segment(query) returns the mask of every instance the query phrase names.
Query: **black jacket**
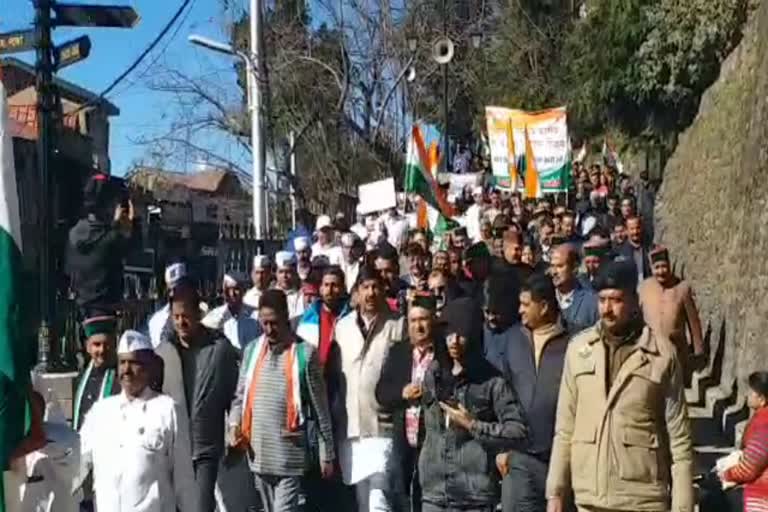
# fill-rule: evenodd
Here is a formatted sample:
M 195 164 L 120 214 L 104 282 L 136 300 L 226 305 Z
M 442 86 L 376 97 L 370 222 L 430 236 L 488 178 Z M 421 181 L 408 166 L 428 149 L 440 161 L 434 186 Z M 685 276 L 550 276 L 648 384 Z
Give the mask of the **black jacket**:
M 628 239 L 624 243 L 616 247 L 614 251 L 614 256 L 617 261 L 626 261 L 633 264 L 636 264 L 634 257 L 635 248 Z M 649 259 L 650 243 L 645 242 L 640 246 L 642 262 L 642 268 L 643 269 L 638 268 L 638 275 L 642 269 L 642 271 L 642 279 L 647 278 L 652 276 L 652 272 Z
M 433 363 L 425 378 L 422 403 L 426 433 L 419 458 L 419 471 L 423 501 L 439 507 L 455 509 L 491 507 L 498 502 L 500 477 L 495 466 L 495 456 L 500 452 L 519 447 L 525 443 L 526 429 L 521 406 L 513 389 L 488 363 L 471 366 L 467 373 L 454 379 L 446 379 L 446 372 Z M 446 428 L 444 414 L 438 402 L 452 399 L 464 406 L 476 420 L 470 433 L 454 425 Z M 446 380 L 454 380 L 449 385 Z
M 66 271 L 71 280 L 71 285 L 76 295 L 76 303 L 82 308 L 98 308 L 103 311 L 113 308 L 123 300 L 123 261 L 132 244 L 132 237 L 127 238 L 113 225 L 91 218 L 80 219 L 69 233 L 66 252 Z
M 485 328 L 485 346 L 486 358 L 501 372 L 517 393 L 528 421 L 529 433 L 529 444 L 525 451 L 541 460 L 547 462 L 550 456 L 555 423 L 560 384 L 566 352 L 570 337 L 567 330 L 553 337 L 545 344 L 538 368 L 535 363 L 530 331 L 519 323 L 501 332 L 495 333 Z
M 229 410 L 236 388 L 238 376 L 238 352 L 224 335 L 217 331 L 204 328 L 205 333 L 193 349 L 183 349 L 174 333 L 169 340 L 175 347 L 181 360 L 185 391 L 190 419 L 190 429 L 193 459 L 208 458 L 220 458 L 224 451 L 225 427 L 225 412 Z M 189 378 L 194 379 L 190 384 Z M 191 367 L 185 366 L 192 363 Z
M 388 497 L 392 510 L 396 512 L 408 510 L 410 484 L 414 473 L 416 460 L 413 456 L 409 456 L 413 449 L 409 446 L 406 434 L 405 422 L 406 410 L 412 404 L 402 398 L 402 389 L 412 381 L 411 377 L 413 357 L 413 347 L 409 342 L 395 343 L 390 349 L 383 365 L 380 378 L 376 388 L 376 400 L 382 408 L 391 414 L 393 422 L 393 441 L 392 454 L 387 461 Z M 424 412 L 422 408 L 419 423 L 419 432 L 417 450 L 424 441 Z

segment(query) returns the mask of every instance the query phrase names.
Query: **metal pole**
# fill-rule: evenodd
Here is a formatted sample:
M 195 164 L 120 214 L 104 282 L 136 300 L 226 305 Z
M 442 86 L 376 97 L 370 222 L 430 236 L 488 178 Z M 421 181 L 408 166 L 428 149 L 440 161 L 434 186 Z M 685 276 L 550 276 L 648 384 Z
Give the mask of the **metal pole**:
M 250 31 L 251 67 L 255 74 L 254 78 L 251 82 L 252 89 L 251 94 L 252 101 L 251 120 L 253 168 L 253 201 L 255 233 L 257 240 L 263 240 L 265 234 L 264 217 L 264 173 L 266 157 L 266 150 L 263 129 L 262 114 L 261 81 L 264 77 L 262 42 L 262 23 L 261 0 L 250 0 Z
M 449 63 L 443 64 L 443 109 L 444 127 L 443 142 L 445 154 L 444 159 L 446 172 L 450 172 L 451 168 L 451 154 L 449 146 L 449 118 L 448 95 L 448 67 Z M 447 4 L 447 0 L 443 0 L 442 3 L 443 27 L 443 35 L 447 38 L 448 21 Z
M 43 371 L 50 370 L 52 358 L 51 352 L 53 333 L 55 291 L 52 287 L 52 252 L 51 227 L 54 221 L 54 206 L 50 174 L 50 164 L 53 129 L 52 66 L 51 43 L 51 0 L 36 0 L 35 5 L 36 46 L 37 134 L 37 153 L 38 175 L 40 184 L 39 221 L 38 225 L 40 240 L 39 254 L 40 260 L 40 286 L 39 290 L 40 322 L 38 333 L 38 366 Z
M 290 195 L 292 218 L 292 229 L 296 230 L 296 211 L 297 207 L 296 200 L 296 191 L 294 186 L 296 178 L 296 168 L 295 145 L 295 134 L 292 130 L 289 135 L 290 147 L 290 166 L 291 182 Z
M 449 145 L 449 117 L 448 94 L 448 65 L 447 63 L 443 65 L 443 107 L 444 127 L 443 140 L 445 155 L 444 159 L 445 163 L 445 171 L 450 173 L 451 167 L 451 155 Z

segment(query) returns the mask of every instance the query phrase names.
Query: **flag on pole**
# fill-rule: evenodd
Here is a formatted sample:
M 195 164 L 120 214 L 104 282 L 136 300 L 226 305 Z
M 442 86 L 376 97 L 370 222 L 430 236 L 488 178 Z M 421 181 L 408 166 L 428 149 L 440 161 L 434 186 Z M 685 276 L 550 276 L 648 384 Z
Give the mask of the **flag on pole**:
M 605 136 L 603 144 L 602 153 L 604 164 L 609 167 L 615 168 L 620 174 L 624 174 L 624 169 L 623 164 L 620 159 L 618 154 L 610 142 L 607 136 Z
M 453 208 L 448 204 L 447 199 L 440 189 L 430 167 L 438 162 L 431 161 L 430 154 L 427 150 L 420 128 L 414 124 L 409 144 L 406 161 L 405 183 L 404 188 L 406 193 L 415 193 L 422 197 L 429 205 L 438 210 L 445 216 L 450 218 L 453 214 Z
M 523 167 L 524 169 L 525 198 L 537 198 L 542 197 L 542 193 L 538 170 L 536 164 L 531 142 L 529 134 L 527 126 L 525 129 L 525 155 Z
M 4 472 L 7 468 L 10 456 L 29 431 L 30 410 L 27 398 L 31 362 L 29 342 L 24 343 L 21 335 L 22 317 L 22 275 L 21 231 L 12 140 L 5 88 L 0 81 L 0 276 L 0 372 L 0 463 Z M 0 512 L 6 512 L 5 492 L 2 480 L 0 480 Z
M 510 183 L 510 189 L 513 193 L 517 190 L 518 178 L 519 173 L 518 169 L 518 165 L 514 139 L 514 131 L 512 125 L 512 120 L 510 119 L 507 123 L 508 151 L 508 160 Z
M 586 142 L 584 142 L 578 152 L 574 159 L 573 158 L 574 162 L 580 163 L 584 161 L 586 159 L 587 155 L 587 147 Z

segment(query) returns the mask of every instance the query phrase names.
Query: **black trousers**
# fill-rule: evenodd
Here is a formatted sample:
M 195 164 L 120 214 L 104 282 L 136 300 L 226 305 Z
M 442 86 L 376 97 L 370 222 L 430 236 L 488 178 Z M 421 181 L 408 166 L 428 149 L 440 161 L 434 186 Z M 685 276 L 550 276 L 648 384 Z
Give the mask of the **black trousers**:
M 215 487 L 217 479 L 219 467 L 219 460 L 215 458 L 201 458 L 193 461 L 195 476 L 197 499 L 197 512 L 214 512 L 216 508 L 215 495 Z
M 501 503 L 503 512 L 546 512 L 547 505 L 546 494 L 546 482 L 548 470 L 548 463 L 529 454 L 518 452 L 511 452 L 509 462 L 509 472 L 502 481 L 502 492 Z M 564 504 L 564 511 L 569 512 L 576 511 L 571 497 L 567 497 Z

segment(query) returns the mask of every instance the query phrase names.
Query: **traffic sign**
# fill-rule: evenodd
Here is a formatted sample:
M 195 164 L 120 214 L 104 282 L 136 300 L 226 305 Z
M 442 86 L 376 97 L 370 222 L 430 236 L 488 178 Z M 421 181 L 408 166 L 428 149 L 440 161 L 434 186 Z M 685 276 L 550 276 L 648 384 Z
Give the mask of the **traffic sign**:
M 140 18 L 138 14 L 132 6 L 101 5 L 71 4 L 55 3 L 52 7 L 56 15 L 54 23 L 57 26 L 79 26 L 125 28 L 131 28 L 137 24 Z
M 22 31 L 17 31 L 0 34 L 0 54 L 21 52 L 34 49 L 35 41 L 35 30 L 24 30 Z
M 91 42 L 89 36 L 82 36 L 62 44 L 54 48 L 54 67 L 58 70 L 85 59 L 89 56 L 91 48 Z

